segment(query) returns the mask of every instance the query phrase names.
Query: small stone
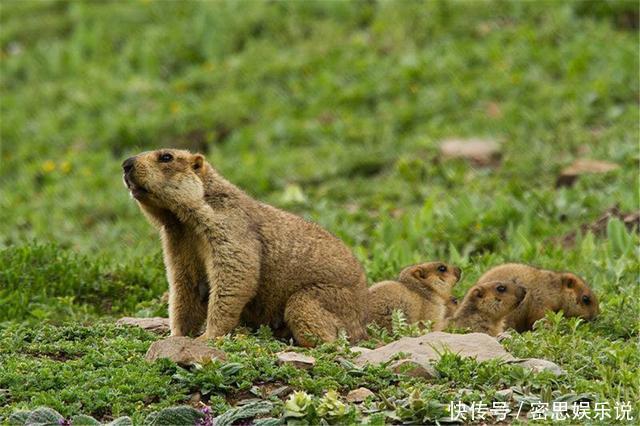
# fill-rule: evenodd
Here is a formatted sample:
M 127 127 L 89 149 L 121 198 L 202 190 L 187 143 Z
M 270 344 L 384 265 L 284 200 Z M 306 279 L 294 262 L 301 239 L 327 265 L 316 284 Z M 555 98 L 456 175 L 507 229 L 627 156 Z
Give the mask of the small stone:
M 281 398 L 286 396 L 292 392 L 294 390 L 289 386 L 284 385 L 286 386 L 281 386 L 270 391 L 268 395 L 270 397 L 276 397 Z
M 587 159 L 579 159 L 563 170 L 562 171 L 556 182 L 556 187 L 568 186 L 572 186 L 579 177 L 586 174 L 603 174 L 618 169 L 619 165 L 611 162 Z
M 516 362 L 517 364 L 534 372 L 535 373 L 539 373 L 543 371 L 548 371 L 557 376 L 564 375 L 566 374 L 566 371 L 553 362 L 547 360 L 534 358 L 529 358 Z
M 374 393 L 370 390 L 364 387 L 360 387 L 349 392 L 346 397 L 346 401 L 352 403 L 359 403 L 364 401 L 367 397 L 374 396 Z
M 409 359 L 405 359 L 397 361 L 390 366 L 391 370 L 397 374 L 402 374 L 411 377 L 418 377 L 428 379 L 434 379 L 439 377 L 439 373 L 437 371 L 429 362 L 422 362 Z
M 297 368 L 303 369 L 307 369 L 311 368 L 315 365 L 316 361 L 313 357 L 302 354 L 295 352 L 281 352 L 276 354 L 277 358 L 278 365 L 289 364 Z
M 199 391 L 197 391 L 191 395 L 189 399 L 189 404 L 193 406 L 199 406 L 199 403 L 200 405 L 202 395 L 201 394 Z
M 116 325 L 122 326 L 123 325 L 127 325 L 140 327 L 148 331 L 162 334 L 163 333 L 168 333 L 170 329 L 169 324 L 169 319 L 160 317 L 145 318 L 123 317 L 116 322 Z
M 499 164 L 501 157 L 500 146 L 495 140 L 485 139 L 469 138 L 471 139 L 451 139 L 442 141 L 440 145 L 440 152 L 443 158 L 447 159 L 460 158 L 468 160 L 473 164 L 477 166 L 495 166 Z
M 496 391 L 495 395 L 501 400 L 505 401 L 511 399 L 514 393 L 513 389 L 509 388 L 510 389 L 507 389 Z
M 513 337 L 511 333 L 508 331 L 504 331 L 496 336 L 496 340 L 497 338 L 498 342 L 503 342 L 501 341 L 507 340 Z
M 182 336 L 172 336 L 167 338 L 154 342 L 149 348 L 145 356 L 146 361 L 154 361 L 161 358 L 167 358 L 183 366 L 188 366 L 197 363 L 204 363 L 216 359 L 224 361 L 227 357 L 223 351 L 207 346 L 206 342 Z

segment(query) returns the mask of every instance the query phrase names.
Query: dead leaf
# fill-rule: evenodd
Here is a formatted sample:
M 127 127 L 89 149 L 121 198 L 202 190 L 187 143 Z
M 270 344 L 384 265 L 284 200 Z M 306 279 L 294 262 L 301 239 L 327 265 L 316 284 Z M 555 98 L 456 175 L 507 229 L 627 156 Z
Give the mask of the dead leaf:
M 470 138 L 472 139 L 450 139 L 442 141 L 440 145 L 440 152 L 443 158 L 448 159 L 461 158 L 469 161 L 476 166 L 497 166 L 501 158 L 500 146 L 495 140 Z
M 574 163 L 562 170 L 562 171 L 556 182 L 556 187 L 568 186 L 572 186 L 579 176 L 587 174 L 603 174 L 618 169 L 619 165 L 611 162 L 588 159 L 577 159 Z

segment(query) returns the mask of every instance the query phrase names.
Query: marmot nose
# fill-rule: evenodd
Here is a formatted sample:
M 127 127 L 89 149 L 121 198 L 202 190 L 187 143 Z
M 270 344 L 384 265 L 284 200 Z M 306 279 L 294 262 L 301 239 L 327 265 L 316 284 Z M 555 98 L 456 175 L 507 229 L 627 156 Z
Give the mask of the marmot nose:
M 131 158 L 127 158 L 122 164 L 123 169 L 125 173 L 129 173 L 134 167 L 134 165 L 135 157 L 129 157 Z

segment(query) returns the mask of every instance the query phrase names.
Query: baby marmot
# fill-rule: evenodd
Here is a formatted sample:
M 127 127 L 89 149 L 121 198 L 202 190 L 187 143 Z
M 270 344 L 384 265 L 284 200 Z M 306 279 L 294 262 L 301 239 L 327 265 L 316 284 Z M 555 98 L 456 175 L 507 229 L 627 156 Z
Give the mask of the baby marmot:
M 392 316 L 394 310 L 401 310 L 405 315 L 409 323 L 429 320 L 433 322 L 434 329 L 439 329 L 443 327 L 447 309 L 447 305 L 450 301 L 452 287 L 460 280 L 461 270 L 457 267 L 441 262 L 428 262 L 407 267 L 401 271 L 396 281 L 383 281 L 372 286 L 369 290 L 368 320 L 391 330 Z
M 480 332 L 495 336 L 504 331 L 505 318 L 523 301 L 526 295 L 526 289 L 512 281 L 492 281 L 474 285 L 467 293 L 448 324 L 458 328 L 469 328 L 475 332 Z
M 521 305 L 507 317 L 505 326 L 521 332 L 532 329 L 534 323 L 545 316 L 546 311 L 559 312 L 561 309 L 566 317 L 580 317 L 591 321 L 599 312 L 599 306 L 597 297 L 582 279 L 573 273 L 545 270 L 522 264 L 504 264 L 491 269 L 481 276 L 477 283 L 482 283 L 490 281 L 506 281 L 514 279 L 527 290 L 527 296 Z

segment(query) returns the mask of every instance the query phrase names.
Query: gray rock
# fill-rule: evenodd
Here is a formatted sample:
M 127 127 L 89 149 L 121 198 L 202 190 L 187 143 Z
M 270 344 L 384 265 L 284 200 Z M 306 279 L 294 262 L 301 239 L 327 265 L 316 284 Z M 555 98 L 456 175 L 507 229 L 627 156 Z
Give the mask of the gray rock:
M 547 360 L 534 358 L 530 358 L 528 359 L 520 360 L 513 362 L 536 373 L 539 373 L 543 371 L 548 371 L 552 373 L 557 376 L 566 374 L 566 371 L 559 366 L 553 362 Z
M 116 325 L 124 325 L 137 326 L 149 331 L 157 333 L 168 333 L 170 329 L 169 324 L 169 319 L 160 317 L 145 318 L 123 317 L 116 322 Z
M 438 374 L 432 364 L 441 358 L 439 354 L 446 350 L 464 357 L 471 357 L 481 361 L 496 359 L 520 365 L 535 372 L 549 371 L 556 375 L 562 375 L 567 373 L 556 364 L 550 361 L 542 359 L 517 359 L 504 349 L 497 339 L 484 333 L 454 334 L 439 332 L 433 332 L 417 337 L 405 337 L 382 347 L 361 354 L 353 361 L 357 365 L 362 366 L 368 363 L 377 364 L 392 361 L 397 358 L 400 354 L 404 354 L 403 359 L 391 363 L 390 368 L 397 373 L 401 373 L 416 377 L 431 378 L 437 378 Z
M 307 369 L 311 368 L 315 365 L 316 361 L 313 357 L 298 353 L 294 352 L 280 352 L 276 354 L 277 358 L 278 365 L 290 364 L 297 368 L 303 369 Z
M 145 356 L 146 361 L 152 361 L 162 358 L 167 358 L 181 365 L 191 365 L 195 363 L 204 363 L 216 359 L 226 361 L 226 356 L 224 352 L 218 349 L 212 348 L 207 346 L 206 342 L 181 336 L 172 336 L 167 338 L 154 342 L 149 348 Z
M 504 401 L 509 400 L 511 399 L 514 393 L 513 389 L 511 388 L 507 388 L 509 389 L 500 390 L 495 393 L 498 398 Z
M 484 333 L 454 334 L 439 332 L 433 332 L 417 337 L 405 337 L 389 344 L 358 356 L 354 362 L 361 366 L 367 363 L 375 364 L 392 361 L 400 352 L 410 354 L 406 359 L 414 361 L 422 366 L 430 365 L 430 361 L 434 361 L 440 358 L 439 352 L 447 350 L 465 357 L 473 357 L 480 361 L 495 359 L 501 359 L 505 361 L 512 361 L 516 359 L 503 348 L 495 338 Z
M 346 397 L 346 401 L 352 403 L 359 403 L 364 401 L 367 397 L 375 395 L 372 391 L 364 387 L 360 387 L 349 392 Z
M 439 373 L 437 371 L 429 361 L 425 362 L 418 361 L 411 359 L 404 359 L 395 362 L 390 365 L 390 367 L 395 373 L 413 377 L 419 377 L 427 379 L 434 379 L 439 377 Z
M 284 385 L 286 386 L 281 386 L 274 389 L 269 392 L 268 395 L 270 397 L 276 397 L 281 398 L 285 397 L 290 394 L 293 390 L 290 386 Z

